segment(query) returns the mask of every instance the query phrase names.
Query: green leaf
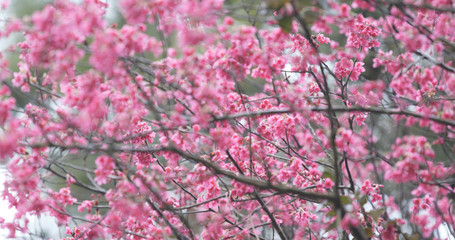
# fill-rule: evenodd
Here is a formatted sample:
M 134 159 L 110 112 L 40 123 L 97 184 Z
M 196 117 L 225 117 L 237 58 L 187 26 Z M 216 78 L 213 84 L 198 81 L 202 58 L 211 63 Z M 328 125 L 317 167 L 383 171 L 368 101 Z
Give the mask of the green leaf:
M 284 6 L 285 4 L 289 2 L 289 0 L 266 0 L 264 1 L 266 4 L 267 8 L 274 10 L 278 10 Z
M 341 203 L 345 205 L 350 204 L 352 204 L 352 199 L 350 197 L 346 196 L 341 196 L 340 199 Z
M 386 227 L 391 224 L 396 227 L 397 225 L 396 220 L 392 220 L 385 222 L 387 223 Z
M 371 238 L 373 235 L 373 231 L 371 227 L 368 227 L 364 229 L 366 234 L 368 238 Z
M 313 3 L 315 2 L 312 0 L 299 0 L 298 2 L 297 0 L 297 5 L 302 8 L 305 7 L 310 7 L 314 5 Z
M 384 213 L 385 209 L 383 208 L 378 208 L 380 209 L 373 210 L 367 213 L 376 221 L 378 221 L 378 218 Z
M 329 225 L 326 230 L 326 233 L 336 228 L 337 226 L 337 221 L 335 221 Z
M 420 239 L 420 235 L 417 233 L 415 233 L 411 235 L 405 233 L 403 234 L 407 240 L 416 240 Z
M 334 210 L 330 211 L 327 213 L 327 216 L 332 217 L 336 216 L 336 214 Z
M 333 182 L 334 178 L 333 173 L 329 171 L 324 171 L 322 175 L 323 178 L 330 178 Z
M 312 24 L 319 18 L 321 14 L 319 12 L 315 11 L 312 9 L 306 9 L 303 14 L 303 18 L 307 24 L 311 25 Z
M 367 202 L 367 197 L 368 196 L 364 195 L 359 199 L 359 202 L 361 205 L 362 206 L 366 204 Z
M 278 23 L 284 33 L 285 32 L 290 33 L 292 31 L 292 27 L 293 17 L 291 16 L 285 16 L 278 20 Z

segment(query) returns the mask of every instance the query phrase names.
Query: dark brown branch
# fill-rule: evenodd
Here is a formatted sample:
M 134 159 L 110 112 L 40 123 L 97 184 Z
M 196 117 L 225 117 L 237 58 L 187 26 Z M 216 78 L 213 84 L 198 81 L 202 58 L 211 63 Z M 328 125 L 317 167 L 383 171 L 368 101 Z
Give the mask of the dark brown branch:
M 332 111 L 339 112 L 359 112 L 372 113 L 394 115 L 402 115 L 409 116 L 421 119 L 427 119 L 433 121 L 437 123 L 444 124 L 450 126 L 455 127 L 455 122 L 448 120 L 431 116 L 426 116 L 422 114 L 401 109 L 389 109 L 374 107 L 348 107 L 350 108 L 342 107 L 332 107 Z M 292 109 L 287 108 L 281 109 L 262 111 L 252 112 L 245 112 L 217 117 L 212 121 L 217 121 L 226 120 L 245 117 L 250 116 L 256 117 L 269 115 L 290 113 L 304 111 L 326 112 L 330 110 L 326 108 L 312 108 Z

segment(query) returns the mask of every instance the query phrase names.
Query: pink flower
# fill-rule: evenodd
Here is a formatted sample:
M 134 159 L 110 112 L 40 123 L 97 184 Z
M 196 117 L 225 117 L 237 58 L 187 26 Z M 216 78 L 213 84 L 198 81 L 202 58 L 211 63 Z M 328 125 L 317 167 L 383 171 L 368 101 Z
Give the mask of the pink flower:
M 78 210 L 79 212 L 83 212 L 85 208 L 86 210 L 87 208 L 87 212 L 90 213 L 93 205 L 94 204 L 93 201 L 84 200 L 81 205 L 78 206 Z
M 108 183 L 108 179 L 110 174 L 112 174 L 112 169 L 113 171 L 115 167 L 115 163 L 114 161 L 111 157 L 107 156 L 101 156 L 97 158 L 95 162 L 97 167 L 95 171 L 95 181 L 100 185 Z
M 362 62 L 358 62 L 354 63 L 353 61 L 346 58 L 342 58 L 341 61 L 337 62 L 335 65 L 335 73 L 338 78 L 349 77 L 352 81 L 356 81 L 358 80 L 361 73 L 365 71 L 363 67 L 364 63 Z
M 345 3 L 344 3 L 340 5 L 339 14 L 340 17 L 347 17 L 345 18 L 349 17 L 350 12 L 351 8 L 350 6 Z

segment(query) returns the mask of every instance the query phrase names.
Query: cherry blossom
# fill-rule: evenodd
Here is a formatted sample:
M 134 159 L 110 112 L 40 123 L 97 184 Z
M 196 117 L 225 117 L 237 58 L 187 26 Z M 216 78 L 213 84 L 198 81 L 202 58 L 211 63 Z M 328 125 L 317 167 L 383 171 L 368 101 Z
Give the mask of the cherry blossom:
M 156 0 L 122 0 L 118 2 L 118 19 L 109 22 L 107 15 L 111 3 L 99 0 L 72 1 L 56 0 L 27 16 L 8 19 L 0 32 L 0 37 L 21 36 L 19 41 L 6 47 L 0 57 L 0 159 L 6 166 L 6 179 L 1 197 L 16 213 L 10 222 L 0 217 L 0 228 L 9 230 L 9 237 L 35 234 L 30 223 L 32 218 L 49 214 L 65 232 L 64 239 L 435 239 L 455 235 L 453 207 L 454 196 L 455 120 L 454 103 L 455 85 L 454 44 L 455 4 L 451 1 L 370 1 L 358 0 L 290 1 Z M 0 7 L 8 9 L 5 0 Z

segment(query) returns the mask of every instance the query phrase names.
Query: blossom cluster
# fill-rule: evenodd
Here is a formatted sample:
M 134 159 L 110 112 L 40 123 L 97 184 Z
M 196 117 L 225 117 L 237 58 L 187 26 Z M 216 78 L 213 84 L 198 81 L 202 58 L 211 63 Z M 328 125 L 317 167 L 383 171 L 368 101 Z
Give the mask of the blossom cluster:
M 1 38 L 20 33 L 24 37 L 0 55 L 0 157 L 8 172 L 1 196 L 16 212 L 11 221 L 0 218 L 0 228 L 9 229 L 9 237 L 34 233 L 29 219 L 48 214 L 65 230 L 65 239 L 349 239 L 433 239 L 455 233 L 454 201 L 455 115 L 455 68 L 454 64 L 455 14 L 453 1 L 349 1 L 337 0 L 315 1 L 234 1 L 212 0 L 120 0 L 117 7 L 122 21 L 109 22 L 107 15 L 110 4 L 100 0 L 69 1 L 57 0 L 28 16 L 11 19 L 0 32 Z

